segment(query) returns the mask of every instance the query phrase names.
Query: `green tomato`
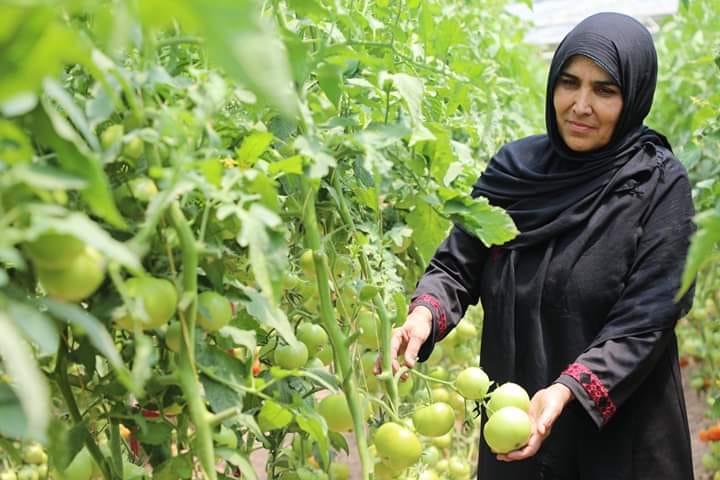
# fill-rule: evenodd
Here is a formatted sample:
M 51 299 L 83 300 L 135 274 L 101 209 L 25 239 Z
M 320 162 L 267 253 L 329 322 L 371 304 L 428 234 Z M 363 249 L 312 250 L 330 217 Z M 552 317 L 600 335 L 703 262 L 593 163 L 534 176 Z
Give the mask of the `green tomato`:
M 310 355 L 315 357 L 329 342 L 328 336 L 324 329 L 320 326 L 309 322 L 303 322 L 298 326 L 296 334 L 298 340 L 305 344 Z
M 489 415 L 500 410 L 502 408 L 508 406 L 514 406 L 528 412 L 530 404 L 530 399 L 528 393 L 521 386 L 514 383 L 508 382 L 497 388 L 489 395 L 490 399 L 487 405 Z
M 439 480 L 439 478 L 437 474 L 434 470 L 428 470 L 424 471 L 419 475 L 418 480 Z
M 105 275 L 105 262 L 101 254 L 92 247 L 87 246 L 81 254 L 77 255 L 67 267 L 56 270 L 48 270 L 36 265 L 36 272 L 39 282 L 50 297 L 59 300 L 69 302 L 78 302 L 91 295 L 103 282 Z
M 379 341 L 378 337 L 379 325 L 379 321 L 374 313 L 366 309 L 362 309 L 359 313 L 357 321 L 357 325 L 361 332 L 358 340 L 360 344 L 368 348 L 376 350 L 379 348 Z
M 471 348 L 466 345 L 455 345 L 450 351 L 449 356 L 452 361 L 456 364 L 461 365 L 465 365 L 469 363 L 473 358 L 473 353 Z
M 414 425 L 417 432 L 423 435 L 431 437 L 437 437 L 447 434 L 452 428 L 455 422 L 455 413 L 452 407 L 446 403 L 442 402 L 437 402 L 425 407 L 420 408 L 413 414 L 412 419 Z
M 64 475 L 66 479 L 79 480 L 90 480 L 93 469 L 93 461 L 91 455 L 86 448 L 81 449 L 65 470 Z
M 463 397 L 469 400 L 482 400 L 485 396 L 490 385 L 490 381 L 486 373 L 480 367 L 468 367 L 457 376 L 455 384 L 457 389 Z
M 223 447 L 227 447 L 233 450 L 237 448 L 238 442 L 236 434 L 230 429 L 221 424 L 219 432 L 213 432 L 212 437 L 215 443 L 219 446 Z
M 449 374 L 447 370 L 442 366 L 438 365 L 431 369 L 428 375 L 432 378 L 439 380 L 444 381 L 448 380 L 449 376 Z
M 404 397 L 408 395 L 412 390 L 414 385 L 414 381 L 413 376 L 409 376 L 405 381 L 400 381 L 398 385 L 398 392 L 400 396 Z
M 39 480 L 38 474 L 34 468 L 29 466 L 23 466 L 19 471 L 17 475 L 18 480 Z
M 65 269 L 69 267 L 79 255 L 83 253 L 86 247 L 82 241 L 73 235 L 53 232 L 45 232 L 34 240 L 26 243 L 24 247 L 26 253 L 37 267 L 47 270 Z
M 315 268 L 313 255 L 313 251 L 310 249 L 306 249 L 301 255 L 299 261 L 300 267 L 307 277 L 311 278 L 315 278 Z
M 397 470 L 403 470 L 417 462 L 422 454 L 422 447 L 416 435 L 408 429 L 396 423 L 388 422 L 379 427 L 375 435 L 374 440 L 374 444 L 383 463 Z
M 433 349 L 430 355 L 425 363 L 430 366 L 434 366 L 438 364 L 442 359 L 444 355 L 444 347 L 440 344 L 436 344 Z
M 431 399 L 435 402 L 442 402 L 449 403 L 450 397 L 448 390 L 442 387 L 438 387 L 431 390 Z
M 346 399 L 344 393 L 338 393 L 326 396 L 319 402 L 318 409 L 319 414 L 324 418 L 330 431 L 337 432 L 345 432 L 353 430 L 354 425 L 349 407 Z
M 455 328 L 456 334 L 459 340 L 463 341 L 466 340 L 473 340 L 477 338 L 478 334 L 476 327 L 469 321 L 465 319 L 462 319 Z
M 132 136 L 124 145 L 122 151 L 123 155 L 134 161 L 140 158 L 144 150 L 144 143 L 142 139 L 137 136 Z
M 490 416 L 483 430 L 483 435 L 487 443 L 493 452 L 502 453 L 507 453 L 517 449 L 527 444 L 531 431 L 531 422 L 527 413 L 522 409 L 512 406 L 508 406 L 497 411 Z
M 441 458 L 441 452 L 437 447 L 433 446 L 428 446 L 423 452 L 421 457 L 421 461 L 426 465 L 430 466 L 434 466 Z
M 350 469 L 348 465 L 344 463 L 335 462 L 331 462 L 330 467 L 331 478 L 334 480 L 348 480 L 350 477 Z
M 438 472 L 442 473 L 447 472 L 448 468 L 448 460 L 446 459 L 441 459 L 435 466 L 435 468 Z
M 274 363 L 281 368 L 289 370 L 297 369 L 303 367 L 307 362 L 309 356 L 307 347 L 301 342 L 297 342 L 294 344 L 287 344 L 278 346 L 275 350 L 274 355 Z
M 168 322 L 175 313 L 178 300 L 175 286 L 169 280 L 147 276 L 144 277 L 134 277 L 127 280 L 125 284 L 127 294 L 130 298 L 141 302 L 148 319 L 134 318 L 129 314 L 116 321 L 120 327 L 131 331 L 136 323 L 142 330 L 158 328 Z
M 448 463 L 448 473 L 451 479 L 464 480 L 468 478 L 470 474 L 470 466 L 466 460 L 461 459 L 457 457 L 452 457 Z
M 48 458 L 41 445 L 37 444 L 31 444 L 26 447 L 23 452 L 23 459 L 26 463 L 30 464 L 39 465 L 47 463 Z
M 232 307 L 229 300 L 219 293 L 212 291 L 206 291 L 198 294 L 198 307 L 197 322 L 200 327 L 209 332 L 214 332 L 229 324 L 232 318 Z
M 121 124 L 116 124 L 108 127 L 102 132 L 100 136 L 103 149 L 107 150 L 109 148 L 117 142 L 121 140 L 124 134 L 124 126 Z
M 319 360 L 321 360 L 324 365 L 329 365 L 333 360 L 333 354 L 332 345 L 328 344 L 318 352 L 316 356 Z
M 438 448 L 448 448 L 451 446 L 453 437 L 452 436 L 452 430 L 444 435 L 437 437 L 431 438 L 431 444 Z M 440 466 L 436 466 L 437 469 L 441 471 Z
M 168 349 L 176 353 L 180 352 L 182 341 L 182 327 L 181 323 L 176 321 L 171 323 L 168 327 L 165 336 L 165 343 Z

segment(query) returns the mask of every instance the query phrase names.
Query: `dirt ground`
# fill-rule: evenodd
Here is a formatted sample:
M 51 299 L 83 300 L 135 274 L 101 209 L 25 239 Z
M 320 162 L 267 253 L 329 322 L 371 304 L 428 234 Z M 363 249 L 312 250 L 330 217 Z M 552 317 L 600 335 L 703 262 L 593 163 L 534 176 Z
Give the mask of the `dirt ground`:
M 709 421 L 703 416 L 706 409 L 704 397 L 699 395 L 690 388 L 687 382 L 691 375 L 691 367 L 687 367 L 683 372 L 683 381 L 692 441 L 693 462 L 695 473 L 695 480 L 711 480 L 711 475 L 703 469 L 701 459 L 703 454 L 708 451 L 707 445 L 699 441 L 699 431 L 708 425 Z M 352 436 L 348 434 L 347 438 L 350 449 L 350 456 L 341 455 L 337 460 L 349 464 L 351 468 L 351 479 L 356 480 L 360 478 L 360 465 L 354 450 L 354 442 Z M 267 476 L 264 469 L 267 459 L 267 452 L 257 450 L 250 458 L 260 480 L 266 480 Z

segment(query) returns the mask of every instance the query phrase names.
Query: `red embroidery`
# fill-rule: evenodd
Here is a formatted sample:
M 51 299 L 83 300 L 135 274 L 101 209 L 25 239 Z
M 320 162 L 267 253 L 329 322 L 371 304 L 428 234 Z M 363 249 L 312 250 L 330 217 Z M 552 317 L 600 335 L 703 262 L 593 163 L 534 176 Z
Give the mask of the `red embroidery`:
M 410 312 L 419 304 L 429 304 L 435 311 L 434 316 L 437 320 L 437 326 L 438 328 L 437 337 L 442 339 L 447 329 L 447 322 L 445 312 L 436 298 L 428 294 L 423 294 L 414 299 L 409 308 Z
M 497 246 L 493 246 L 490 250 L 491 262 L 495 262 L 502 252 L 501 248 Z
M 601 414 L 605 423 L 616 413 L 616 406 L 610 397 L 607 389 L 597 376 L 587 367 L 579 363 L 573 363 L 562 373 L 572 377 L 580 383 L 594 402 Z

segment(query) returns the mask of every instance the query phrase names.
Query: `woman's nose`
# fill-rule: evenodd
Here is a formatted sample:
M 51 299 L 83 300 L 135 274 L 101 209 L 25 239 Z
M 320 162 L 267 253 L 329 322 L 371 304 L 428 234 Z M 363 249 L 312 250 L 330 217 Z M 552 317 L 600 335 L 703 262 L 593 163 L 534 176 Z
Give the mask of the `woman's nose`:
M 573 104 L 573 111 L 576 115 L 581 116 L 586 116 L 592 114 L 592 109 L 590 96 L 590 92 L 583 89 L 580 89 L 577 93 L 577 95 Z

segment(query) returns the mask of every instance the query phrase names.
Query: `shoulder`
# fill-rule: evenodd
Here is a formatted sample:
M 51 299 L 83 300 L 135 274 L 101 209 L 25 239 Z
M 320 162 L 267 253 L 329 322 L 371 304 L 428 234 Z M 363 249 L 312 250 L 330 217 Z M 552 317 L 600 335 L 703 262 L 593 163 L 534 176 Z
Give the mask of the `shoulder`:
M 533 135 L 521 138 L 505 144 L 498 150 L 498 154 L 506 152 L 522 152 L 545 148 L 549 146 L 549 139 L 547 134 L 541 134 L 537 135 Z
M 655 158 L 657 168 L 661 169 L 661 183 L 670 189 L 690 190 L 690 182 L 687 170 L 685 166 L 674 154 L 670 149 L 663 146 L 657 146 Z

